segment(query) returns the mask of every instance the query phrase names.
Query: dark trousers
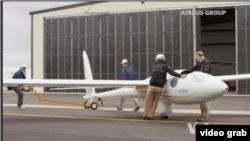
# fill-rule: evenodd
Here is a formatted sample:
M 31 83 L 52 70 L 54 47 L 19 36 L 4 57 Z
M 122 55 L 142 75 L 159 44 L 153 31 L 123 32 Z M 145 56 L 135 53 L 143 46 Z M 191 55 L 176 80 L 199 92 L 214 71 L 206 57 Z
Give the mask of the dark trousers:
M 12 87 L 12 88 L 16 93 L 18 96 L 17 107 L 19 107 L 23 105 L 23 93 L 20 86 L 16 86 L 18 87 Z

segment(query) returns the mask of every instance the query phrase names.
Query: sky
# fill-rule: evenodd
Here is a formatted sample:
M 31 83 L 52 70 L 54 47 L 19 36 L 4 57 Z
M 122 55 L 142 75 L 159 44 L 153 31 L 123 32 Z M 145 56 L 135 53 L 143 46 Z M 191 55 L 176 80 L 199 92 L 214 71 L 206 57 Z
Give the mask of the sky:
M 60 6 L 73 4 L 76 3 L 80 3 L 78 2 L 3 2 L 3 66 L 6 67 L 20 67 L 21 64 L 27 64 L 28 67 L 32 66 L 31 65 L 31 17 L 28 12 L 35 11 Z

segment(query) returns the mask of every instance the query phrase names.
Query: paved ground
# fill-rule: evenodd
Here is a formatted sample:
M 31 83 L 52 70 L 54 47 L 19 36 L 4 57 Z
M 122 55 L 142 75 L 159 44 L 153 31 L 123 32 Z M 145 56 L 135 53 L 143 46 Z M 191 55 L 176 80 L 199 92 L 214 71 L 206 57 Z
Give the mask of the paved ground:
M 71 140 L 76 141 L 81 141 L 85 140 L 92 141 L 118 141 L 122 140 L 137 141 L 155 141 L 159 140 L 170 141 L 191 141 L 195 140 L 195 136 L 190 134 L 190 133 L 186 124 L 194 122 L 198 115 L 192 114 L 187 115 L 185 114 L 174 114 L 170 116 L 168 120 L 162 120 L 156 117 L 154 122 L 146 122 L 141 119 L 141 113 L 135 112 L 110 112 L 106 111 L 76 110 L 52 109 L 36 109 L 30 108 L 23 110 L 18 110 L 15 108 L 3 107 L 3 141 L 11 141 L 15 140 L 22 141 L 67 141 Z M 218 123 L 223 124 L 220 122 L 227 123 L 249 123 L 250 116 L 233 116 L 213 115 L 210 119 L 211 124 Z
M 60 109 L 38 108 L 28 108 L 24 110 L 18 110 L 14 107 L 3 107 L 3 141 L 12 141 L 16 140 L 21 141 L 96 141 L 167 141 L 195 141 L 195 135 L 191 134 L 186 123 L 194 123 L 199 114 L 173 114 L 166 120 L 159 119 L 159 117 L 155 115 L 155 120 L 151 121 L 147 121 L 141 120 L 141 112 L 100 111 L 85 110 L 73 109 Z M 213 109 L 218 110 L 233 110 L 250 111 L 249 103 L 250 97 L 223 97 L 213 102 Z M 227 115 L 218 114 L 210 116 L 209 124 L 250 124 L 250 115 Z M 42 95 L 44 98 L 57 100 L 61 100 L 73 102 L 78 102 L 82 103 L 82 95 L 75 95 L 71 96 L 65 95 Z M 25 97 L 25 104 L 44 104 L 48 105 L 52 103 L 39 102 L 35 96 L 36 95 L 28 94 Z M 13 93 L 6 94 L 3 94 L 3 103 L 16 104 L 17 96 Z M 105 107 L 111 107 L 119 105 L 119 99 L 114 98 L 112 99 L 103 99 Z M 175 109 L 198 109 L 198 105 L 192 106 L 175 106 Z M 133 107 L 133 102 L 127 99 L 125 107 Z M 140 101 L 142 105 L 144 101 Z
M 21 141 L 86 141 L 120 141 L 124 140 L 135 141 L 155 141 L 159 140 L 170 141 L 176 140 L 183 141 L 181 140 L 192 141 L 195 139 L 194 135 L 191 135 L 188 130 L 187 125 L 183 124 L 165 123 L 140 122 L 118 121 L 97 120 L 85 119 L 61 118 L 39 117 L 33 117 L 29 116 L 25 117 L 17 116 L 7 116 L 3 115 L 3 141 L 12 141 L 16 140 Z M 80 113 L 78 111 L 74 113 Z M 183 136 L 179 136 L 180 133 Z M 65 116 L 65 110 L 64 113 Z
M 250 111 L 250 106 L 245 105 L 249 105 L 250 97 L 250 96 L 246 97 L 224 96 L 213 101 L 212 105 L 212 109 L 221 110 L 225 110 L 238 111 L 236 110 L 245 111 Z M 73 102 L 79 103 L 83 103 L 82 95 L 62 95 L 55 94 L 51 95 L 41 95 L 42 97 L 43 98 L 55 100 Z M 38 101 L 38 99 L 35 94 L 29 93 L 31 94 L 25 94 L 24 99 L 24 103 L 27 104 L 34 104 L 59 105 L 63 105 L 61 104 L 44 102 L 42 101 Z M 106 107 L 114 107 L 118 106 L 120 102 L 120 98 L 105 98 L 107 99 L 103 99 L 104 105 Z M 16 103 L 17 99 L 17 97 L 15 93 L 4 93 L 3 96 L 3 103 Z M 192 109 L 199 110 L 199 105 L 175 105 L 175 109 Z M 132 99 L 127 98 L 125 102 L 125 107 L 129 107 L 130 108 L 134 107 L 134 104 L 132 100 Z M 139 102 L 143 108 L 143 100 L 139 98 Z

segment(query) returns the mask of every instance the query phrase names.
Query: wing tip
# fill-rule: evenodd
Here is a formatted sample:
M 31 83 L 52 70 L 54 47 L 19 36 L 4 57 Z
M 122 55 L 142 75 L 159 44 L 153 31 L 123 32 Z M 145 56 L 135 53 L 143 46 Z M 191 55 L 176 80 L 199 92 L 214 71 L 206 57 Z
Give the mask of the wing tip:
M 82 54 L 84 58 L 86 56 L 86 52 L 87 51 L 83 50 L 83 54 Z

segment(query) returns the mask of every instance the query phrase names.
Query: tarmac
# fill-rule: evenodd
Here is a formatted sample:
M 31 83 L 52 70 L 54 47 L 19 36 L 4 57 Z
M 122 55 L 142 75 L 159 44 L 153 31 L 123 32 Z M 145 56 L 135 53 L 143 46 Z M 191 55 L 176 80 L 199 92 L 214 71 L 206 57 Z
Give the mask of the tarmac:
M 155 115 L 154 120 L 150 121 L 142 120 L 142 113 L 143 109 L 137 112 L 133 112 L 134 105 L 133 101 L 128 98 L 125 102 L 124 111 L 118 111 L 114 108 L 119 105 L 119 98 L 109 98 L 103 99 L 104 106 L 100 106 L 97 110 L 87 110 L 80 106 L 75 106 L 51 103 L 39 101 L 38 100 L 35 94 L 24 94 L 24 104 L 28 107 L 23 110 L 18 110 L 16 107 L 17 97 L 15 93 L 3 93 L 3 141 L 11 141 L 15 140 L 22 141 L 98 141 L 152 141 L 195 141 L 195 134 L 191 134 L 187 124 L 195 124 L 198 116 L 200 116 L 199 111 L 199 105 L 175 105 L 174 109 L 174 113 L 170 115 L 168 119 L 160 119 L 158 115 Z M 217 99 L 212 102 L 212 109 L 208 124 L 250 124 L 250 110 L 249 103 L 250 97 L 224 96 L 218 99 Z M 43 98 L 63 101 L 83 103 L 82 95 L 68 95 L 52 94 L 50 95 L 41 95 Z M 139 100 L 142 108 L 143 108 L 143 100 Z

